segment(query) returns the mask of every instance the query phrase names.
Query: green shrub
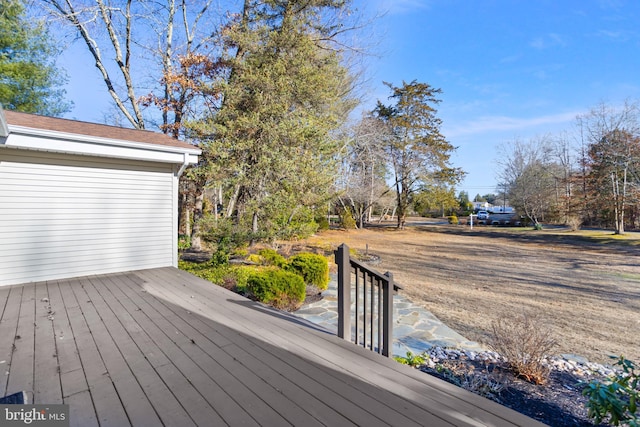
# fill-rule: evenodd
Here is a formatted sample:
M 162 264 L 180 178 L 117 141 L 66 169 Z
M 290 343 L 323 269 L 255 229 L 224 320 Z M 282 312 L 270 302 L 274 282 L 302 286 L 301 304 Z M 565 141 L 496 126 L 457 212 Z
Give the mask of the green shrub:
M 624 425 L 635 427 L 640 426 L 640 416 L 637 405 L 640 400 L 640 370 L 633 362 L 620 356 L 615 365 L 622 367 L 623 372 L 619 372 L 616 376 L 603 382 L 593 380 L 584 388 L 582 394 L 589 397 L 587 404 L 589 418 L 594 419 L 594 424 L 600 424 L 605 418 L 609 417 L 609 422 L 615 426 Z
M 241 292 L 246 291 L 247 280 L 250 274 L 255 268 L 244 266 L 214 265 L 211 263 L 195 263 L 179 261 L 179 268 L 213 283 L 234 291 Z
M 248 261 L 255 264 L 259 264 L 261 265 L 265 263 L 265 258 L 258 254 L 251 254 L 245 259 Z
M 258 255 L 262 257 L 265 265 L 273 265 L 282 268 L 287 264 L 287 260 L 275 250 L 269 248 L 265 248 L 258 251 Z
M 228 264 L 229 260 L 229 254 L 226 250 L 222 249 L 218 249 L 217 251 L 212 254 L 212 259 L 211 257 L 210 263 L 215 266 L 223 266 Z
M 245 248 L 237 248 L 233 250 L 230 255 L 234 257 L 243 258 L 247 258 L 245 257 L 249 256 L 249 251 Z
M 280 309 L 289 309 L 298 307 L 304 301 L 306 292 L 306 287 L 301 276 L 290 272 L 279 269 L 266 269 L 268 270 L 255 271 L 248 277 L 247 284 L 247 291 L 260 301 Z
M 406 353 L 406 357 L 398 356 L 394 356 L 394 358 L 397 362 L 402 364 L 411 366 L 412 367 L 417 368 L 425 364 L 429 357 L 425 352 L 421 355 L 416 355 L 409 351 Z
M 178 240 L 178 250 L 181 251 L 189 249 L 191 246 L 191 236 L 189 235 L 179 235 Z
M 341 226 L 347 230 L 355 229 L 356 227 L 356 222 L 350 210 L 346 209 L 340 214 L 340 218 Z
M 318 224 L 313 220 L 308 221 L 293 221 L 279 227 L 278 231 L 274 233 L 273 238 L 287 240 L 304 239 L 316 233 L 318 229 Z
M 457 225 L 459 224 L 459 220 L 457 216 L 456 215 L 452 215 L 448 217 L 448 220 L 449 224 Z
M 329 281 L 329 269 L 327 259 L 321 255 L 310 253 L 300 253 L 289 258 L 288 262 L 287 269 L 300 275 L 304 280 L 307 285 L 315 286 L 321 290 L 327 289 Z
M 315 222 L 316 222 L 318 226 L 318 230 L 327 230 L 331 227 L 329 221 L 326 216 L 318 216 L 315 218 Z

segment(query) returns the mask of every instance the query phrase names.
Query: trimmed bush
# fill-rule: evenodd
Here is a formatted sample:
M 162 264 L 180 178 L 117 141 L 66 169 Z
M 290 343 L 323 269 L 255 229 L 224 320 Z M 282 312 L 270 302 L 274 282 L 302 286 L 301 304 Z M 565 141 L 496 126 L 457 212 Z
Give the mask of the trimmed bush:
M 247 281 L 250 274 L 253 270 L 251 267 L 223 265 L 214 265 L 211 263 L 195 263 L 179 261 L 179 268 L 215 284 L 237 292 L 243 292 L 246 288 Z
M 448 219 L 449 224 L 457 225 L 459 224 L 459 220 L 457 216 L 455 215 L 451 215 L 453 216 L 449 216 Z
M 259 249 L 258 253 L 263 259 L 265 265 L 273 265 L 282 268 L 287 265 L 287 260 L 275 250 L 269 248 Z
M 247 281 L 247 291 L 253 295 L 257 300 L 280 309 L 296 308 L 304 301 L 306 292 L 306 287 L 301 276 L 290 272 L 278 269 L 270 269 L 266 270 L 253 272 L 249 277 Z
M 304 280 L 307 285 L 314 286 L 322 290 L 327 289 L 329 281 L 329 272 L 328 261 L 324 256 L 311 253 L 300 253 L 289 258 L 287 269 L 300 275 Z

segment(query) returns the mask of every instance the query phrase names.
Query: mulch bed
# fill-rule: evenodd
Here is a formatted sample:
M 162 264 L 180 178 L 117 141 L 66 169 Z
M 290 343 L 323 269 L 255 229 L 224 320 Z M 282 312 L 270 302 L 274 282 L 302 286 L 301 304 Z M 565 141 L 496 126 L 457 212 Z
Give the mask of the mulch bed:
M 484 389 L 476 392 L 507 407 L 551 426 L 563 427 L 576 426 L 594 426 L 592 422 L 587 416 L 587 398 L 582 395 L 582 388 L 593 379 L 603 379 L 603 377 L 594 375 L 582 376 L 567 372 L 552 371 L 547 383 L 543 385 L 535 385 L 515 377 L 511 373 L 496 365 L 490 366 L 480 362 L 467 360 L 447 361 L 446 366 L 451 367 L 444 372 L 424 365 L 419 370 L 459 386 L 462 372 L 483 372 L 502 384 L 503 389 L 498 393 L 488 393 Z M 451 374 L 458 373 L 457 377 Z

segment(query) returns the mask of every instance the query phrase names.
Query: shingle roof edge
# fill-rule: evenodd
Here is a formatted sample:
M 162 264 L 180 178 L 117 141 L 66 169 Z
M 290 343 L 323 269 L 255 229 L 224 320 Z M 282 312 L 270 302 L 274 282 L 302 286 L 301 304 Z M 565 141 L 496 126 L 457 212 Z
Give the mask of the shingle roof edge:
M 42 116 L 32 114 L 10 111 L 5 111 L 0 108 L 0 132 L 0 136 L 7 136 L 2 134 L 3 125 L 16 126 L 41 130 L 86 136 L 133 142 L 200 151 L 198 147 L 188 143 L 174 139 L 164 134 L 147 130 L 140 130 L 66 119 Z M 4 116 L 5 122 L 1 117 Z

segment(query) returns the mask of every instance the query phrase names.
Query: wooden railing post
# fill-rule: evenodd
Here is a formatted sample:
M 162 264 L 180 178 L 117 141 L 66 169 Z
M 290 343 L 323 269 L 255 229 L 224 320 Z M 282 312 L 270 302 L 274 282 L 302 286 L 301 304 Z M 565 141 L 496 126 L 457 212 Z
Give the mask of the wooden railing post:
M 338 266 L 338 337 L 351 341 L 351 322 L 350 309 L 351 303 L 350 299 L 351 293 L 351 270 L 349 249 L 346 244 L 341 244 L 335 253 L 335 261 Z
M 384 275 L 389 279 L 383 289 L 383 297 L 384 301 L 383 310 L 383 355 L 390 358 L 391 352 L 391 348 L 393 341 L 393 303 L 394 283 L 393 274 L 387 271 Z

